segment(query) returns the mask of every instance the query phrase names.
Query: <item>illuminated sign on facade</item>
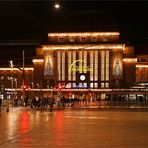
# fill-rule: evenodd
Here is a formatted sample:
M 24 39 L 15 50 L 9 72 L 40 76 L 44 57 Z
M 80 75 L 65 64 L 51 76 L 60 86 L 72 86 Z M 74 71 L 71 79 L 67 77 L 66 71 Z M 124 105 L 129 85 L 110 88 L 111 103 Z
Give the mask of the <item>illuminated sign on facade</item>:
M 78 71 L 82 73 L 82 72 L 93 71 L 93 68 L 89 66 L 76 66 L 76 63 L 80 62 L 84 62 L 84 60 L 78 60 L 74 61 L 71 65 L 70 63 L 68 70 L 69 72 L 74 71 Z

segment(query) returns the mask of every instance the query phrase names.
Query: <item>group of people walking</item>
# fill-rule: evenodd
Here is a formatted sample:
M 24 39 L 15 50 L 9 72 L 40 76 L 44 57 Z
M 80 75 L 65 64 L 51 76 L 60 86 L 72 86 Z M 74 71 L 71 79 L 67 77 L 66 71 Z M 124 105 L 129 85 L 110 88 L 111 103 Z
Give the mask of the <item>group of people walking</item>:
M 36 96 L 32 98 L 30 106 L 33 110 L 34 109 L 41 107 L 40 108 L 42 112 L 43 108 L 47 108 L 48 110 L 52 112 L 53 108 L 53 106 L 55 103 L 54 97 L 51 96 L 47 97 L 40 98 L 37 96 Z

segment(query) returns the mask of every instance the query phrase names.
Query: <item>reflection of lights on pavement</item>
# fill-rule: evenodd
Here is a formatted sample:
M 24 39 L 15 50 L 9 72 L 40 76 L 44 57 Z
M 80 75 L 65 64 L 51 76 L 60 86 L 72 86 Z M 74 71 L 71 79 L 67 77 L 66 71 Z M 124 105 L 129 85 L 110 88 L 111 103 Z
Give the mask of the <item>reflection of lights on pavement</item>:
M 29 129 L 29 114 L 26 112 L 22 112 L 21 117 L 20 123 L 21 131 L 22 132 L 24 132 Z
M 12 136 L 16 134 L 17 130 L 16 126 L 17 127 L 16 121 L 18 120 L 18 114 L 12 114 L 14 115 L 10 114 L 8 116 L 8 123 L 7 121 L 8 125 L 8 132 L 10 137 L 7 138 L 14 138 Z
M 64 135 L 64 131 L 63 120 L 63 112 L 57 112 L 56 117 L 56 123 L 55 121 L 56 125 L 56 129 L 54 130 L 56 130 L 55 134 L 56 132 L 55 139 L 56 143 L 58 147 L 62 147 L 60 146 L 63 145 L 63 140 L 62 139 Z
M 31 144 L 30 144 L 33 140 L 30 138 L 22 138 L 20 139 L 16 142 L 23 143 L 21 144 L 26 143 L 31 146 Z M 24 145 L 22 146 L 27 146 L 25 145 Z
M 108 119 L 108 117 L 100 117 L 102 116 L 98 117 L 93 116 L 95 117 L 91 117 L 79 116 L 64 116 L 67 118 L 73 118 L 86 119 Z

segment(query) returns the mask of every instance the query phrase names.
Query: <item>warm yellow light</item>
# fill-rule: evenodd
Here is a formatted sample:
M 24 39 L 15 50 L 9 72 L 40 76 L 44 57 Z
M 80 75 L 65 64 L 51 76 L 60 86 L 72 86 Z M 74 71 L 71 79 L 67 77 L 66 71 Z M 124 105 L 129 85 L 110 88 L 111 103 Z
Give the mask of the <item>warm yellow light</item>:
M 139 64 L 135 66 L 138 68 L 148 68 L 148 65 L 141 65 Z
M 137 62 L 137 58 L 125 58 L 124 57 L 123 62 Z
M 84 33 L 76 32 L 78 33 L 74 32 L 69 32 L 71 33 L 48 33 L 48 35 L 49 37 L 62 36 L 62 37 L 67 36 L 118 36 L 121 34 L 118 32 L 82 32 Z
M 33 63 L 38 62 L 36 63 L 44 62 L 44 59 L 33 59 L 32 61 Z
M 58 9 L 60 8 L 60 5 L 56 3 L 54 6 L 57 10 Z
M 12 70 L 16 71 L 20 71 L 20 69 L 22 69 L 23 71 L 23 68 L 18 69 L 19 68 L 0 68 L 0 70 L 10 71 L 14 71 Z M 24 68 L 25 71 L 26 69 L 26 71 L 29 70 L 33 71 L 35 69 L 30 67 L 28 68 Z
M 123 52 L 125 49 L 125 43 L 123 46 Z
M 51 45 L 43 46 L 43 50 L 63 50 L 66 49 L 64 50 L 70 49 L 68 50 L 72 49 L 70 50 L 86 49 L 123 49 L 123 44 L 103 44 L 101 45 L 76 45 L 72 46 L 68 45 Z

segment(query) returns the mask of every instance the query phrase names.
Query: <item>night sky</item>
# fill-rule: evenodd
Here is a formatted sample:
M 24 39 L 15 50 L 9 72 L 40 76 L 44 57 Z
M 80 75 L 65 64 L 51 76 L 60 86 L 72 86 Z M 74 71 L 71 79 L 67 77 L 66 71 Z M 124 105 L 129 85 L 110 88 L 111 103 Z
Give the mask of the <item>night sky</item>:
M 8 1 L 0 1 L 0 43 L 4 43 L 8 41 L 13 41 L 18 40 L 25 41 L 23 40 L 31 41 L 35 41 L 43 43 L 47 41 L 47 32 L 61 32 L 66 31 L 70 32 L 81 31 L 120 31 L 121 33 L 121 39 L 124 43 L 128 44 L 135 45 L 135 52 L 143 54 L 148 53 L 148 2 L 144 1 L 143 2 L 139 1 L 113 1 L 83 1 L 59 1 L 61 5 L 61 9 L 57 10 L 53 7 L 53 1 L 40 0 L 36 1 L 21 0 L 17 1 L 10 0 Z M 25 50 L 26 58 L 27 56 L 28 60 L 35 55 L 35 46 L 4 46 L 0 45 L 0 64 L 6 62 L 11 59 L 16 59 L 16 64 L 21 58 L 22 50 Z

